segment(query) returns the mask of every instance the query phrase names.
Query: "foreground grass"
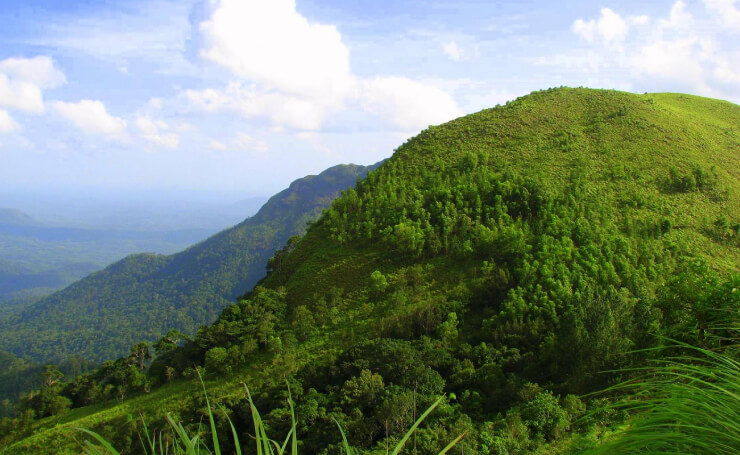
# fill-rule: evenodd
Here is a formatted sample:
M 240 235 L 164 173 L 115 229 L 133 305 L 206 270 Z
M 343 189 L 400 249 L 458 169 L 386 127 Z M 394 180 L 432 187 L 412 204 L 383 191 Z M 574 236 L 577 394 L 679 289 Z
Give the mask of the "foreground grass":
M 205 396 L 211 437 L 210 446 L 199 430 L 195 435 L 189 435 L 183 425 L 168 414 L 166 418 L 173 435 L 157 434 L 150 434 L 145 422 L 143 426 L 144 435 L 140 435 L 143 451 L 148 455 L 162 455 L 166 454 L 181 455 L 218 455 L 222 453 L 215 422 L 213 410 L 204 385 L 203 392 Z M 253 401 L 248 387 L 244 385 L 250 408 L 254 427 L 254 435 L 249 435 L 254 441 L 257 455 L 283 455 L 288 453 L 289 448 L 291 455 L 298 455 L 298 442 L 294 403 L 288 385 L 288 401 L 291 419 L 291 428 L 281 444 L 268 436 L 263 420 Z M 85 452 L 90 455 L 121 455 L 110 443 L 97 433 L 83 428 L 76 428 L 90 437 L 82 442 Z M 418 427 L 424 420 L 445 398 L 440 396 L 416 421 L 391 451 L 391 455 L 398 455 Z M 233 423 L 227 415 L 236 455 L 241 455 L 243 446 Z M 346 455 L 356 453 L 348 441 L 341 425 L 334 420 L 342 437 L 342 446 Z M 444 455 L 466 436 L 462 433 L 437 454 Z
M 740 453 L 740 362 L 728 355 L 679 343 L 685 354 L 658 361 L 656 366 L 643 368 L 640 378 L 609 389 L 627 397 L 614 406 L 637 414 L 629 426 L 609 439 L 606 444 L 588 452 L 589 455 L 658 454 L 728 455 Z

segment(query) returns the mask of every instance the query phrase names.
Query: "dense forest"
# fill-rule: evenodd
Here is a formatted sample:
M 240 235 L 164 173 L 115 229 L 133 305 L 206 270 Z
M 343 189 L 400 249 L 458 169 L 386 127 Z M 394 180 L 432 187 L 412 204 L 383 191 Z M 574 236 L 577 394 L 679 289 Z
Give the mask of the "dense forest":
M 561 88 L 532 93 L 513 102 L 428 129 L 399 147 L 391 158 L 335 201 L 301 238 L 292 238 L 268 260 L 268 277 L 223 310 L 216 321 L 189 337 L 174 329 L 154 343 L 133 343 L 129 354 L 66 383 L 55 366 L 44 370 L 45 385 L 23 398 L 18 419 L 4 420 L 0 427 L 7 453 L 79 452 L 72 427 L 96 429 L 126 453 L 139 453 L 142 419 L 153 430 L 170 431 L 162 418 L 167 411 L 197 434 L 206 406 L 198 377 L 204 377 L 225 452 L 229 452 L 230 421 L 248 441 L 252 416 L 242 383 L 246 381 L 271 433 L 286 435 L 291 424 L 286 381 L 295 404 L 300 452 L 342 454 L 338 422 L 359 453 L 385 453 L 388 442 L 398 441 L 421 411 L 442 396 L 446 398 L 414 436 L 414 451 L 436 454 L 459 434 L 466 434 L 455 450 L 481 454 L 572 453 L 598 445 L 624 428 L 630 414 L 608 404 L 620 397 L 617 391 L 593 394 L 626 379 L 649 361 L 661 359 L 678 341 L 734 355 L 740 295 L 740 108 L 730 103 L 677 94 L 637 95 L 612 91 Z
M 338 165 L 316 176 L 307 176 L 292 183 L 290 187 L 274 196 L 252 217 L 237 225 L 174 255 L 139 254 L 130 256 L 44 299 L 25 309 L 0 319 L 0 330 L 5 334 L 0 341 L 0 348 L 19 356 L 38 362 L 58 361 L 72 355 L 99 362 L 123 355 L 131 345 L 139 341 L 154 341 L 171 329 L 177 329 L 192 335 L 202 325 L 210 322 L 239 295 L 249 290 L 265 273 L 265 265 L 271 254 L 291 237 L 303 233 L 307 222 L 314 220 L 342 190 L 348 188 L 367 172 L 367 167 L 351 165 Z

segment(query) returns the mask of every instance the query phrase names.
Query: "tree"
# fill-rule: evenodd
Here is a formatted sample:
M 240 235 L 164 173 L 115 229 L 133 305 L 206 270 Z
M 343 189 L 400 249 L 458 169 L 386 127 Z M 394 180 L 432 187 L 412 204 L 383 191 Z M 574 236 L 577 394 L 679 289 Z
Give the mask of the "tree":
M 371 273 L 369 280 L 369 288 L 376 298 L 377 298 L 385 292 L 388 287 L 388 282 L 385 276 L 380 272 L 380 271 L 376 270 Z
M 46 365 L 43 373 L 42 374 L 43 382 L 42 386 L 48 389 L 53 387 L 63 379 L 64 374 L 60 371 L 56 365 Z
M 227 350 L 222 347 L 216 347 L 207 351 L 205 357 L 205 366 L 207 371 L 219 373 L 230 373 L 232 370 L 232 366 L 229 360 L 229 356 Z
M 448 316 L 447 320 L 439 325 L 438 330 L 439 335 L 441 339 L 445 346 L 451 347 L 456 340 L 458 336 L 458 320 L 456 312 L 450 312 Z
M 131 349 L 130 354 L 128 358 L 129 365 L 134 365 L 138 367 L 139 371 L 144 371 L 146 362 L 151 359 L 151 355 L 149 347 L 149 343 L 141 342 L 134 345 Z
M 189 340 L 189 337 L 176 329 L 171 329 L 161 338 L 156 342 L 153 345 L 155 351 L 157 356 L 164 354 L 173 350 L 180 344 L 180 342 Z
M 311 311 L 306 305 L 299 305 L 294 312 L 294 317 L 292 325 L 296 335 L 300 340 L 304 341 L 316 333 L 317 330 L 315 320 Z

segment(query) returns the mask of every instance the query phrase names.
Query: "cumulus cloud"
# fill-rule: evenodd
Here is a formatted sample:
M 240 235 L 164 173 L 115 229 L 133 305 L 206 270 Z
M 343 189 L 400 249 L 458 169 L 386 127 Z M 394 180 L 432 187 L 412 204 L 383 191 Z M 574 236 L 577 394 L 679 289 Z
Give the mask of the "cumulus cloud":
M 9 113 L 3 110 L 0 110 L 0 134 L 9 133 L 19 129 L 19 125 L 13 120 Z
M 103 103 L 96 100 L 82 100 L 76 103 L 64 102 L 53 102 L 50 106 L 64 118 L 86 133 L 103 135 L 112 138 L 121 138 L 126 128 L 126 121 L 120 118 L 112 116 L 107 112 Z
M 334 26 L 312 23 L 297 12 L 294 0 L 220 0 L 208 20 L 200 24 L 200 31 L 204 40 L 203 57 L 228 68 L 238 75 L 283 92 L 314 99 L 323 98 L 340 102 L 351 90 L 354 84 L 354 78 L 350 70 L 349 50 L 342 41 L 340 33 Z
M 697 42 L 693 37 L 675 40 L 663 40 L 647 43 L 637 49 L 630 61 L 637 74 L 663 78 L 683 80 L 697 86 L 703 84 L 704 69 L 701 61 L 694 56 Z
M 648 85 L 658 85 L 681 91 L 687 91 L 707 96 L 714 96 L 737 100 L 736 92 L 740 87 L 740 64 L 736 63 L 738 59 L 737 41 L 727 37 L 734 31 L 722 26 L 733 23 L 733 13 L 737 11 L 732 0 L 703 0 L 708 11 L 718 13 L 711 17 L 700 16 L 698 11 L 690 11 L 686 3 L 680 0 L 673 4 L 665 17 L 654 20 L 646 16 L 630 16 L 629 23 L 639 28 L 633 32 L 629 25 L 617 25 L 621 16 L 606 8 L 602 9 L 600 20 L 585 21 L 580 18 L 573 23 L 572 30 L 579 37 L 600 51 L 601 59 L 595 71 L 606 69 L 618 70 L 632 79 Z M 617 39 L 619 46 L 609 45 Z M 601 26 L 608 23 L 612 26 Z
M 392 124 L 406 130 L 424 128 L 432 124 L 437 124 L 463 115 L 454 100 L 448 93 L 436 87 L 421 83 L 411 79 L 400 77 L 379 77 L 368 81 L 363 84 L 362 104 L 364 108 Z
M 0 107 L 34 113 L 44 113 L 43 90 L 54 88 L 64 84 L 66 80 L 64 74 L 56 68 L 51 58 L 42 56 L 28 59 L 24 58 L 10 58 L 0 61 Z
M 439 119 L 447 120 L 461 113 L 453 99 L 438 88 L 403 78 L 384 78 L 369 80 L 358 77 L 351 71 L 349 48 L 343 43 L 341 34 L 334 26 L 311 22 L 297 12 L 294 0 L 275 0 L 268 2 L 256 0 L 217 0 L 212 2 L 206 19 L 197 26 L 202 44 L 200 56 L 229 70 L 237 79 L 223 89 L 187 90 L 183 93 L 191 106 L 206 112 L 234 112 L 249 118 L 266 118 L 277 130 L 285 127 L 306 131 L 318 131 L 331 114 L 358 107 L 379 115 L 396 127 L 406 128 L 409 124 L 425 126 Z M 406 95 L 395 88 L 400 86 L 431 99 Z M 400 98 L 408 105 L 401 105 Z
M 682 29 L 687 30 L 694 24 L 694 18 L 687 10 L 686 5 L 683 1 L 679 0 L 672 5 L 668 18 L 659 19 L 659 31 L 662 31 L 674 29 Z
M 33 84 L 42 89 L 49 89 L 61 86 L 66 83 L 66 78 L 63 72 L 56 67 L 52 59 L 46 56 L 40 56 L 29 59 L 21 58 L 10 58 L 0 61 L 0 72 L 11 78 Z
M 136 119 L 136 124 L 145 140 L 157 146 L 173 149 L 177 148 L 179 144 L 179 135 L 167 131 L 170 129 L 167 123 L 161 120 L 154 120 L 147 116 L 138 116 Z
M 328 108 L 325 104 L 300 97 L 275 91 L 265 90 L 254 84 L 246 85 L 240 82 L 232 82 L 225 90 L 207 89 L 201 91 L 185 90 L 185 96 L 194 107 L 206 112 L 231 112 L 238 113 L 248 118 L 267 117 L 274 125 L 284 125 L 292 128 L 306 130 L 316 130 L 321 126 L 328 112 Z
M 40 113 L 44 112 L 44 104 L 42 91 L 39 87 L 29 82 L 9 78 L 4 74 L 0 72 L 0 107 L 24 111 L 34 113 Z
M 627 22 L 618 14 L 608 8 L 602 8 L 600 12 L 600 19 L 585 21 L 581 19 L 576 20 L 572 26 L 572 31 L 588 42 L 593 42 L 598 39 L 600 39 L 608 43 L 623 41 L 629 29 Z
M 703 0 L 705 5 L 708 10 L 716 14 L 719 18 L 724 26 L 736 33 L 740 33 L 740 5 L 736 6 L 737 0 Z

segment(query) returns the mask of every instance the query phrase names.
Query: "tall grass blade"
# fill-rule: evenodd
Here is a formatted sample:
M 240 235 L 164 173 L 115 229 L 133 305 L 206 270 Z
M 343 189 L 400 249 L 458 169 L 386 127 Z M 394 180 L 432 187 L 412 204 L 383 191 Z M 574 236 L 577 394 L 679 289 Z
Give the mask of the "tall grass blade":
M 202 386 L 204 395 L 206 400 L 209 420 L 211 431 L 214 450 L 215 455 L 221 455 L 220 447 L 214 418 L 212 410 L 205 386 L 199 370 L 196 369 L 199 378 Z
M 184 446 L 186 455 L 194 455 L 198 454 L 198 445 L 199 447 L 198 439 L 198 435 L 196 435 L 192 438 L 189 437 L 183 426 L 179 423 L 174 421 L 170 415 L 168 414 L 166 418 L 168 422 L 175 432 L 181 443 Z
M 110 443 L 101 436 L 95 432 L 86 429 L 80 428 L 76 428 L 76 430 L 81 431 L 93 437 L 107 452 L 101 452 L 100 449 L 94 446 L 87 440 L 88 448 L 89 453 L 96 453 L 114 455 L 120 455 L 119 452 L 114 449 Z M 90 451 L 90 448 L 95 448 L 94 452 Z
M 340 433 L 342 437 L 343 444 L 346 454 L 347 455 L 352 455 L 352 449 L 348 442 L 344 431 L 342 427 L 337 420 L 333 418 L 334 423 L 335 422 L 339 429 Z
M 465 433 L 462 433 L 462 434 L 448 444 L 445 448 L 440 451 L 438 455 L 444 455 L 456 445 L 465 437 Z
M 286 436 L 286 437 L 283 444 L 280 448 L 279 451 L 280 455 L 284 454 L 287 447 L 288 442 L 291 440 L 291 436 L 292 436 L 295 430 L 295 426 L 293 426 Z
M 730 356 L 729 349 L 722 353 L 674 342 L 672 347 L 680 347 L 691 354 L 670 357 L 657 361 L 654 367 L 637 369 L 642 373 L 636 380 L 618 385 L 608 390 L 628 396 L 611 407 L 635 413 L 634 417 L 627 428 L 611 437 L 604 445 L 588 452 L 595 455 L 658 454 L 735 455 L 740 453 L 740 362 Z
M 238 434 L 234 425 L 228 413 L 224 407 L 220 405 L 220 408 L 226 417 L 230 427 L 235 447 L 235 455 L 242 455 L 241 449 L 241 445 L 239 439 Z
M 291 417 L 291 430 L 292 434 L 291 443 L 291 455 L 298 455 L 298 445 L 296 425 L 296 420 L 293 400 L 292 395 L 289 384 L 287 378 L 285 378 L 286 385 L 288 392 L 288 401 L 290 409 Z
M 416 421 L 408 431 L 403 437 L 397 444 L 392 452 L 392 455 L 396 455 L 400 452 L 407 441 L 411 436 L 416 429 L 429 414 L 443 401 L 444 397 L 440 397 L 437 401 L 430 406 Z

